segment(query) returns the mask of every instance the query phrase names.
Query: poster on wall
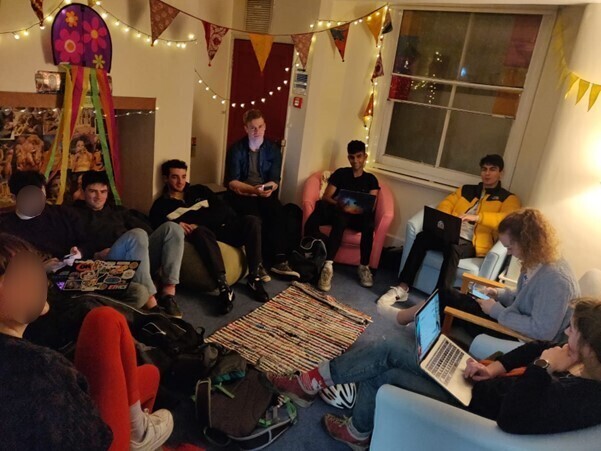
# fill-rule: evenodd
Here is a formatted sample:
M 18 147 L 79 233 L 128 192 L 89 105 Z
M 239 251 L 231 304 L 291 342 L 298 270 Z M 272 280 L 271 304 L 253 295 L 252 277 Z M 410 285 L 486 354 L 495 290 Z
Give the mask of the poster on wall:
M 61 109 L 22 108 L 0 107 L 0 207 L 7 207 L 14 203 L 7 183 L 16 171 L 28 171 L 32 170 L 44 173 L 50 159 L 50 151 L 58 130 L 61 113 Z M 101 147 L 97 134 L 94 112 L 89 108 L 84 108 L 75 126 L 73 136 L 69 147 L 68 180 L 65 201 L 69 203 L 83 198 L 83 192 L 81 188 L 81 177 L 85 171 L 105 171 Z M 60 187 L 60 170 L 63 148 L 59 145 L 47 185 L 47 203 L 55 203 Z

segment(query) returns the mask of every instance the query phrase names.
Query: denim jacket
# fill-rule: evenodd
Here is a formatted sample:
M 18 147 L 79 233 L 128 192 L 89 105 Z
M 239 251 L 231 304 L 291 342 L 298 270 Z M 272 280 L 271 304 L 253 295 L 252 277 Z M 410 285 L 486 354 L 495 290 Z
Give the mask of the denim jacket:
M 243 181 L 247 180 L 249 171 L 249 161 L 248 152 L 250 152 L 249 141 L 248 136 L 233 144 L 227 154 L 226 175 L 226 184 L 233 180 Z M 280 179 L 282 159 L 280 150 L 276 144 L 265 139 L 260 148 L 259 171 L 265 183 L 272 181 L 279 185 Z

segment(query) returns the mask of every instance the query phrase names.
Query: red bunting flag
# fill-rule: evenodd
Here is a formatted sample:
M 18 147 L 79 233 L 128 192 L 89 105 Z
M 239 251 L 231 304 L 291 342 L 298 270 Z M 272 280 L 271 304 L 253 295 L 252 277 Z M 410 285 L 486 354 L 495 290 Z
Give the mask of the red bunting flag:
M 203 20 L 202 22 L 205 32 L 205 36 L 209 61 L 208 65 L 211 66 L 212 60 L 217 52 L 221 44 L 223 39 L 229 30 L 229 28 L 219 26 Z
M 180 11 L 180 10 L 160 0 L 149 0 L 150 4 L 151 31 L 152 39 L 152 46 L 154 42 L 173 21 Z
M 350 23 L 347 23 L 340 26 L 329 29 L 334 42 L 334 44 L 337 48 L 341 56 L 343 63 L 344 61 L 344 57 L 345 51 L 348 35 Z
M 43 10 L 43 0 L 31 0 L 31 6 L 32 8 L 39 20 L 40 26 L 44 25 L 43 24 L 44 17 Z
M 307 61 L 312 41 L 313 33 L 308 33 L 304 34 L 299 34 L 291 35 L 292 40 L 294 44 L 295 49 L 298 53 L 303 69 L 307 68 L 306 67 Z
M 384 72 L 382 59 L 381 52 L 378 55 L 374 69 L 371 79 L 374 80 L 374 79 L 384 75 Z

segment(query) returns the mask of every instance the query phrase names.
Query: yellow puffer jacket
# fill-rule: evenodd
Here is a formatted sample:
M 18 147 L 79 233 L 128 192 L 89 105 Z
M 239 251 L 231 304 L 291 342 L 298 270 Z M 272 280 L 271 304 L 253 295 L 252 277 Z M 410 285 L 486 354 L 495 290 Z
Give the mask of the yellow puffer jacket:
M 500 183 L 494 188 L 486 190 L 484 196 L 478 207 L 477 212 L 479 219 L 475 227 L 472 241 L 478 257 L 484 257 L 498 238 L 497 228 L 500 222 L 511 212 L 521 208 L 521 203 L 517 196 L 502 188 Z M 438 206 L 438 210 L 457 216 L 464 214 L 477 202 L 482 192 L 483 186 L 481 182 L 477 185 L 464 185 L 446 197 Z

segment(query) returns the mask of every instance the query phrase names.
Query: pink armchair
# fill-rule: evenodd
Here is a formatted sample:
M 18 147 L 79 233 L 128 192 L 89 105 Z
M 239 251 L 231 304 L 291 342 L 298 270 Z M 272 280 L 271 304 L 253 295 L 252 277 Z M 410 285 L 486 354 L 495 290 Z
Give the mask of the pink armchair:
M 386 235 L 392 221 L 394 212 L 394 202 L 392 194 L 388 186 L 381 181 L 379 181 L 381 189 L 376 206 L 375 219 L 374 241 L 369 266 L 374 269 L 378 268 L 379 263 Z M 340 263 L 358 266 L 360 262 L 360 232 L 348 229 L 344 232 L 342 244 L 336 256 L 335 261 Z M 314 210 L 316 202 L 321 198 L 322 193 L 321 189 L 322 185 L 322 176 L 323 172 L 319 171 L 311 175 L 304 184 L 302 205 L 303 213 L 303 230 L 306 221 Z M 321 226 L 320 231 L 328 236 L 332 227 L 329 226 Z M 323 180 L 324 186 L 327 184 L 327 180 Z

